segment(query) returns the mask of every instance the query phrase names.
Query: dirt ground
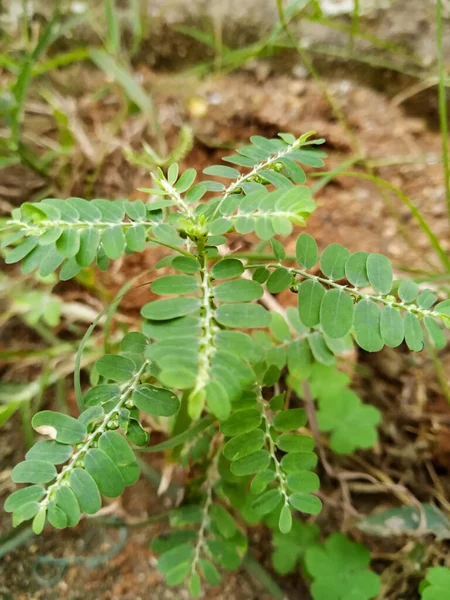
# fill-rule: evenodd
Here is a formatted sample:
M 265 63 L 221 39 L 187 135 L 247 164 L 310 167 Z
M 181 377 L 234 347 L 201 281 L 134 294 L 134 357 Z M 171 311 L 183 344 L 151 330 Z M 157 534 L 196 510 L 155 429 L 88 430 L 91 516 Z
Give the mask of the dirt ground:
M 181 123 L 190 123 L 195 134 L 194 147 L 182 166 L 193 166 L 199 171 L 254 134 L 269 136 L 285 130 L 296 135 L 313 130 L 326 139 L 327 168 L 331 170 L 357 152 L 384 178 L 407 193 L 428 220 L 446 250 L 450 252 L 450 234 L 445 208 L 439 133 L 430 127 L 426 105 L 423 118 L 407 113 L 400 97 L 384 94 L 349 78 L 327 79 L 326 84 L 344 114 L 351 136 L 336 118 L 318 86 L 299 68 L 286 67 L 279 75 L 270 63 L 260 62 L 234 74 L 215 76 L 202 80 L 141 70 L 159 109 L 162 126 L 170 147 Z M 386 350 L 374 356 L 361 353 L 359 366 L 354 370 L 354 386 L 362 398 L 383 410 L 380 442 L 375 449 L 342 459 L 326 452 L 335 475 L 343 471 L 368 472 L 379 481 L 371 490 L 349 483 L 342 486 L 334 475 L 320 472 L 325 510 L 317 519 L 325 532 L 338 529 L 366 542 L 373 552 L 376 571 L 387 574 L 386 598 L 416 599 L 418 575 L 406 560 L 412 544 L 405 538 L 385 540 L 363 536 L 354 526 L 357 515 L 370 513 L 376 507 L 398 504 L 405 499 L 389 487 L 392 481 L 405 487 L 409 500 L 434 501 L 447 511 L 450 488 L 450 409 L 440 389 L 431 359 L 424 354 L 412 356 L 403 350 Z M 0 599 L 139 600 L 187 599 L 186 591 L 166 588 L 155 568 L 156 562 L 148 544 L 161 528 L 161 524 L 121 529 L 85 523 L 74 531 L 48 531 L 38 538 L 31 537 L 0 561 Z M 399 275 L 404 267 L 440 271 L 439 263 L 408 208 L 393 193 L 382 191 L 371 181 L 340 176 L 317 193 L 318 209 L 308 222 L 308 232 L 315 236 L 321 248 L 332 242 L 344 243 L 351 251 L 368 250 L 389 255 Z M 94 197 L 140 197 L 134 188 L 148 184 L 148 178 L 141 170 L 128 167 L 118 149 L 108 154 L 98 170 L 93 187 Z M 142 475 L 140 482 L 128 491 L 123 499 L 110 505 L 110 513 L 131 522 L 147 519 L 162 509 L 152 481 Z M 10 420 L 0 433 L 0 497 L 4 497 L 14 489 L 9 477 L 12 466 L 22 458 L 25 451 L 18 418 Z M 270 598 L 258 581 L 244 570 L 224 576 L 222 588 L 206 590 L 205 599 L 265 600 Z M 251 528 L 250 550 L 269 570 L 290 599 L 309 598 L 299 573 L 282 579 L 271 571 L 269 538 L 261 528 Z M 155 251 L 151 249 L 140 256 L 127 258 L 106 274 L 96 274 L 97 280 L 111 294 L 133 276 L 155 264 Z M 41 188 L 44 182 L 17 168 L 8 171 L 1 186 L 8 189 L 7 203 L 14 205 Z M 114 100 L 106 104 L 79 96 L 76 108 L 84 125 L 103 131 L 115 110 Z M 85 176 L 93 171 L 89 161 L 79 157 L 79 163 L 63 186 L 67 194 L 81 194 Z M 145 287 L 127 297 L 121 308 L 130 320 L 137 322 L 140 305 L 151 297 Z M 85 290 L 70 283 L 57 286 L 62 297 L 90 302 Z M 137 146 L 140 134 L 138 118 L 128 121 L 118 134 Z M 427 538 L 426 561 L 444 555 L 449 545 Z M 450 355 L 447 349 L 440 358 L 450 380 Z M 237 236 L 233 247 L 245 252 L 250 243 Z M 11 530 L 7 515 L 0 514 L 1 533 Z M 288 252 L 293 253 L 297 231 L 285 243 Z M 361 162 L 349 168 L 364 173 Z M 282 294 L 278 301 L 285 304 L 288 297 Z M 97 83 L 86 76 L 93 90 Z M 94 556 L 104 561 L 95 564 Z

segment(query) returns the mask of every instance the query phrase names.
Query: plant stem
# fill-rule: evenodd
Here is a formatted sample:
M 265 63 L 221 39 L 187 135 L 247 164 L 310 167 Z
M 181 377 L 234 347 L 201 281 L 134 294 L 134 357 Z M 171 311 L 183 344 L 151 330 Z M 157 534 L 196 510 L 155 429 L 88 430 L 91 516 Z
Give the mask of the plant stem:
M 197 394 L 203 392 L 210 379 L 211 361 L 216 351 L 214 343 L 214 336 L 219 330 L 215 322 L 215 317 L 211 277 L 208 271 L 208 259 L 203 244 L 198 244 L 198 260 L 200 264 L 200 272 L 201 282 L 200 287 L 202 295 L 201 304 L 201 315 L 200 324 L 201 332 L 199 348 L 199 359 L 198 370 L 194 387 L 189 396 L 188 412 L 193 419 L 196 415 L 191 412 L 198 413 L 198 407 L 190 405 L 198 405 L 195 401 Z
M 275 477 L 279 484 L 279 488 L 283 499 L 284 506 L 289 506 L 289 499 L 287 489 L 286 477 L 282 469 L 276 454 L 276 446 L 274 442 L 270 431 L 271 425 L 270 419 L 266 411 L 262 394 L 261 388 L 258 388 L 258 400 L 260 407 L 262 416 L 265 426 L 265 436 L 268 447 L 268 451 L 275 468 Z
M 450 171 L 448 141 L 448 128 L 445 81 L 446 75 L 445 71 L 443 51 L 442 10 L 442 0 L 436 0 L 436 27 L 437 47 L 438 69 L 438 89 L 439 111 L 440 126 L 442 142 L 442 153 L 444 172 L 445 195 L 446 199 L 448 217 L 450 220 Z

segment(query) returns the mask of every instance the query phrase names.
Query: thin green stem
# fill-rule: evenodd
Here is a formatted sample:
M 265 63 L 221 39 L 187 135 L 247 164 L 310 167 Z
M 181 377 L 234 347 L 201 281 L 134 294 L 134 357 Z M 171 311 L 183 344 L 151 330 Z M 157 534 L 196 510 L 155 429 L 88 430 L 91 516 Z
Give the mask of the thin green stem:
M 442 144 L 442 153 L 444 172 L 444 177 L 445 191 L 448 217 L 450 220 L 450 168 L 449 159 L 448 136 L 447 104 L 445 84 L 446 75 L 444 62 L 443 47 L 442 9 L 442 0 L 436 0 L 436 26 L 437 46 L 438 68 L 438 88 L 439 114 Z
M 205 483 L 206 487 L 206 497 L 202 512 L 202 517 L 199 531 L 197 537 L 197 541 L 194 550 L 194 555 L 191 566 L 191 573 L 192 575 L 196 573 L 198 563 L 200 559 L 203 550 L 206 544 L 206 538 L 207 532 L 210 522 L 209 512 L 212 506 L 213 500 L 213 490 L 219 478 L 218 467 L 218 462 L 221 452 L 221 448 L 217 449 L 208 469 Z
M 208 259 L 202 243 L 198 245 L 198 258 L 200 265 L 200 274 L 201 282 L 200 287 L 202 296 L 201 301 L 201 309 L 200 327 L 201 331 L 199 349 L 199 361 L 197 374 L 194 386 L 189 396 L 189 406 L 188 410 L 191 417 L 196 417 L 201 403 L 195 401 L 199 393 L 204 393 L 205 388 L 210 379 L 211 365 L 211 360 L 216 352 L 216 348 L 214 342 L 214 336 L 219 330 L 215 320 L 215 311 L 213 291 L 211 277 L 208 270 Z
M 359 30 L 360 4 L 360 0 L 354 0 L 354 5 L 353 9 L 351 26 L 350 35 L 350 49 L 353 50 L 354 46 L 354 41 L 357 34 Z
M 282 469 L 276 453 L 277 449 L 271 434 L 271 422 L 264 405 L 264 397 L 263 399 L 261 388 L 258 388 L 257 395 L 258 401 L 261 411 L 262 418 L 265 425 L 265 435 L 268 451 L 275 468 L 275 477 L 278 482 L 284 505 L 289 507 L 289 498 L 287 490 L 287 486 L 286 477 Z

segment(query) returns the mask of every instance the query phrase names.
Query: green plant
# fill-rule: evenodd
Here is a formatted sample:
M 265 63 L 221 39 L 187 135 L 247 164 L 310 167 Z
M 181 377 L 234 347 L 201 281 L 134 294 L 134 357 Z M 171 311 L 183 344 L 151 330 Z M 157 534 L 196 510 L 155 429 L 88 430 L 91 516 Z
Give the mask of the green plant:
M 367 600 L 378 596 L 380 589 L 379 577 L 368 569 L 370 558 L 370 553 L 363 545 L 350 541 L 346 536 L 338 534 L 332 534 L 326 541 L 323 546 L 313 546 L 307 549 L 305 557 L 306 567 L 313 579 L 311 590 L 314 600 L 348 600 L 352 599 Z
M 297 237 L 295 267 L 277 237 L 292 234 L 293 224 L 304 225 L 315 206 L 302 166 L 322 167 L 325 154 L 313 147 L 324 140 L 311 140 L 310 132 L 297 139 L 286 133 L 273 140 L 257 136 L 224 161 L 235 166 L 211 166 L 203 173 L 231 181 L 228 186 L 217 180 L 196 182 L 196 170 L 188 169 L 180 175 L 177 164 L 170 165 L 166 174 L 158 168 L 148 202 L 120 200 L 49 199 L 24 205 L 13 212 L 5 245 L 10 247 L 6 263 L 22 262 L 22 269 L 46 275 L 59 269 L 60 279 L 69 279 L 94 262 L 104 271 L 111 260 L 158 244 L 173 251 L 154 267 L 173 271 L 152 280 L 152 292 L 161 297 L 142 306 L 142 332 L 127 332 L 116 351 L 99 358 L 91 372 L 92 387 L 82 394 L 76 369 L 75 387 L 82 412 L 78 418 L 48 410 L 35 414 L 31 424 L 43 438 L 11 472 L 14 482 L 33 484 L 13 493 L 4 504 L 15 525 L 32 518 L 34 532 L 41 533 L 47 521 L 57 529 L 78 524 L 82 513 L 93 514 L 101 508 L 101 496 L 117 497 L 140 476 L 134 451 L 168 451 L 168 460 L 181 464 L 193 475 L 182 506 L 170 511 L 170 532 L 154 541 L 153 549 L 161 554 L 158 567 L 172 586 L 187 580 L 192 596 L 199 595 L 202 578 L 212 585 L 221 581 L 217 567 L 236 569 L 248 547 L 241 518 L 251 524 L 266 518 L 285 536 L 298 529 L 295 514 L 316 515 L 321 509 L 314 442 L 307 429 L 305 409 L 284 390 L 285 371 L 294 386 L 309 386 L 319 403 L 319 427 L 331 433 L 331 447 L 342 453 L 374 443 L 379 415 L 348 390 L 348 380 L 335 370 L 336 356 L 347 351 L 353 340 L 368 353 L 405 342 L 411 350 L 422 351 L 426 335 L 439 349 L 446 343 L 441 325 L 450 326 L 450 300 L 439 301 L 434 293 L 408 280 L 394 283 L 391 262 L 383 255 L 350 251 L 338 244 L 330 244 L 320 255 L 315 240 L 305 232 Z M 349 553 L 347 580 L 362 586 L 360 598 L 370 598 L 376 586 L 364 551 L 341 536 L 332 536 L 323 548 L 305 555 L 317 599 L 330 582 L 317 569 L 318 554 L 336 571 L 336 554 Z M 257 263 L 222 254 L 221 250 L 234 230 L 242 235 L 253 233 L 265 244 L 271 244 L 273 258 Z M 298 299 L 298 309 L 268 310 L 265 290 L 273 295 L 289 289 Z M 148 449 L 149 429 L 170 431 L 168 440 Z M 366 439 L 348 434 L 355 421 L 363 421 Z M 330 391 L 323 386 L 323 376 L 330 377 Z M 84 340 L 76 359 L 79 366 Z
M 435 567 L 428 570 L 425 580 L 424 579 L 420 586 L 421 596 L 422 600 L 445 600 L 448 598 L 450 587 L 450 569 L 445 567 Z

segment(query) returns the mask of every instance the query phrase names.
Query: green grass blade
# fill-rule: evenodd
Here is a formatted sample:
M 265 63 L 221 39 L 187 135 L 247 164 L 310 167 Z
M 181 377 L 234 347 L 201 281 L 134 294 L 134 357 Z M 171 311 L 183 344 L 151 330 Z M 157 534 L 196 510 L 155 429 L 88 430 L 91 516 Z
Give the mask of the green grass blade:
M 443 51 L 442 5 L 442 0 L 437 0 L 436 5 L 436 28 L 437 46 L 438 68 L 438 90 L 439 112 L 440 126 L 442 142 L 442 154 L 444 170 L 444 176 L 445 190 L 448 216 L 450 220 L 450 171 L 448 141 L 448 130 L 446 88 L 445 84 L 446 78 Z
M 107 36 L 105 44 L 108 51 L 115 56 L 119 56 L 120 52 L 121 38 L 120 25 L 115 0 L 105 0 L 105 13 L 107 25 Z
M 129 99 L 133 101 L 140 109 L 143 113 L 153 117 L 154 113 L 154 106 L 151 98 L 129 71 L 122 66 L 111 56 L 104 51 L 99 49 L 90 49 L 89 55 L 93 62 L 106 74 L 113 77 L 120 86 L 122 87 Z
M 39 59 L 51 42 L 53 37 L 53 31 L 58 22 L 59 16 L 59 10 L 57 7 L 52 17 L 45 27 L 33 52 L 25 58 L 20 68 L 17 80 L 12 89 L 12 93 L 15 100 L 15 105 L 12 116 L 11 131 L 11 142 L 14 149 L 18 149 L 19 143 L 22 117 L 27 91 L 32 78 L 32 72 L 33 66 Z

